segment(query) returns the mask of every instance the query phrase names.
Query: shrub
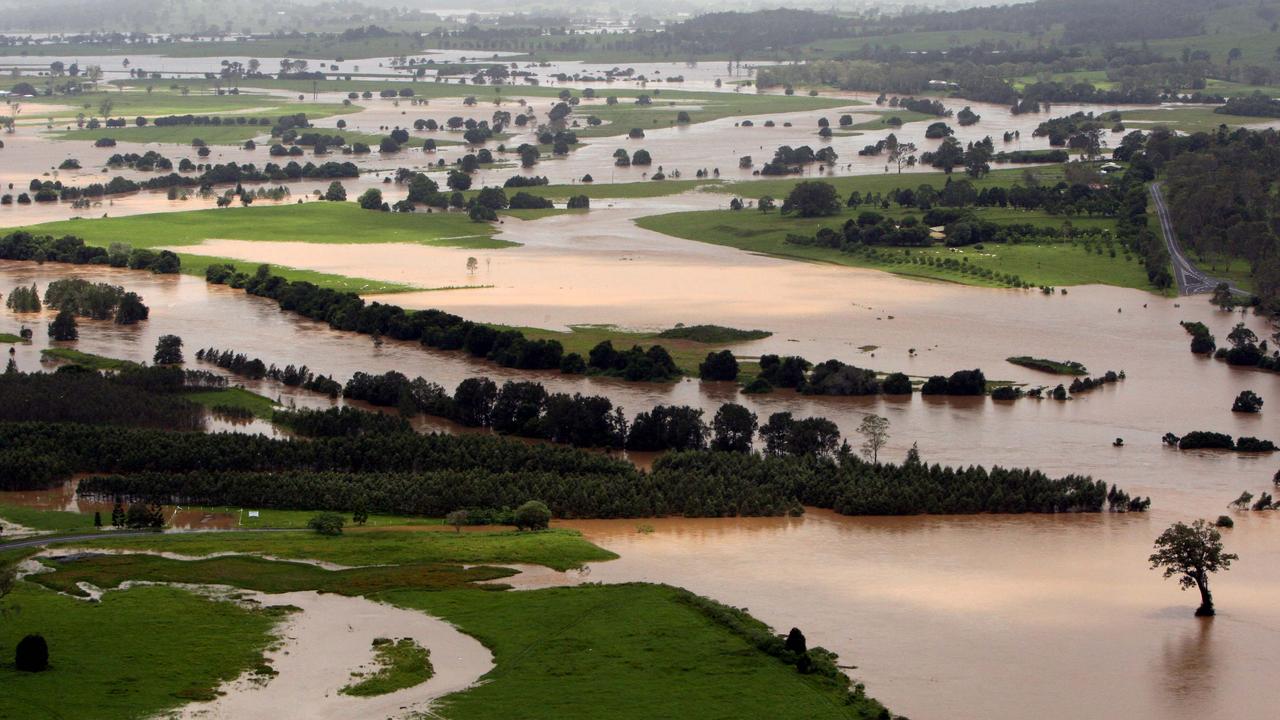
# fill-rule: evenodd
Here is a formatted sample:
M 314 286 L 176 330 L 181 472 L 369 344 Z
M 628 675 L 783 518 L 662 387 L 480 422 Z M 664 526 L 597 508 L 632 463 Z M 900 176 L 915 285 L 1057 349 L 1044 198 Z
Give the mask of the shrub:
M 545 504 L 539 501 L 531 500 L 518 507 L 513 514 L 513 522 L 518 530 L 543 530 L 547 528 L 551 519 L 551 512 Z
M 345 519 L 341 514 L 334 512 L 323 512 L 313 516 L 306 525 L 318 534 L 328 536 L 336 536 L 342 534 L 345 523 Z
M 31 634 L 24 637 L 17 645 L 15 656 L 15 666 L 17 670 L 25 672 L 42 672 L 48 668 L 48 649 L 46 640 L 40 634 Z

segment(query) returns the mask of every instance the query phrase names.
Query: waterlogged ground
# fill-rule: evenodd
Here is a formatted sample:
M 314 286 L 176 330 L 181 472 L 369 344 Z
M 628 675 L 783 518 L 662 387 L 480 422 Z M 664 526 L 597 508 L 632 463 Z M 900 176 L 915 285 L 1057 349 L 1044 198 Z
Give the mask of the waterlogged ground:
M 639 230 L 631 221 L 646 214 L 723 207 L 729 196 L 697 193 L 656 199 L 596 200 L 590 213 L 505 221 L 500 236 L 523 245 L 498 251 L 456 250 L 415 245 L 357 246 L 215 241 L 190 251 L 433 287 L 488 284 L 492 288 L 396 295 L 385 300 L 410 307 L 439 307 L 478 320 L 560 329 L 579 323 L 613 323 L 644 330 L 704 322 L 771 330 L 773 337 L 733 347 L 741 357 L 780 352 L 921 376 L 977 367 L 992 378 L 1048 386 L 1062 379 L 1010 364 L 1004 358 L 1023 354 L 1084 363 L 1094 375 L 1124 369 L 1128 379 L 1067 401 L 964 399 L 808 398 L 788 392 L 742 397 L 733 385 L 688 381 L 656 385 L 513 371 L 395 341 L 380 343 L 283 314 L 272 303 L 189 277 L 160 277 L 120 270 L 0 263 L 0 291 L 71 275 L 116 283 L 142 294 L 152 309 L 151 320 L 135 328 L 83 321 L 79 350 L 143 361 L 161 334 L 180 334 L 189 348 L 228 347 L 275 364 L 302 363 L 344 381 L 355 372 L 396 370 L 451 386 L 468 376 L 540 380 L 552 391 L 606 394 L 631 415 L 660 403 L 695 404 L 710 416 L 723 401 L 742 402 L 763 418 L 777 411 L 830 417 L 849 438 L 867 412 L 891 419 L 890 457 L 901 457 L 914 442 L 929 463 L 1036 466 L 1054 475 L 1089 474 L 1154 500 L 1150 514 L 1073 517 L 845 518 L 814 510 L 801 519 L 679 520 L 573 523 L 623 558 L 567 577 L 537 572 L 515 582 L 525 587 L 565 582 L 645 580 L 675 584 L 748 609 L 777 628 L 801 626 L 811 639 L 835 651 L 888 707 L 918 720 L 1122 717 L 1144 720 L 1263 719 L 1275 714 L 1267 692 L 1280 641 L 1280 528 L 1277 514 L 1227 511 L 1226 504 L 1242 492 L 1270 490 L 1277 457 L 1176 451 L 1159 443 L 1163 433 L 1208 430 L 1280 440 L 1280 422 L 1270 404 L 1259 416 L 1230 413 L 1231 400 L 1244 388 L 1280 405 L 1280 377 L 1192 356 L 1179 321 L 1203 321 L 1220 340 L 1241 320 L 1265 337 L 1273 331 L 1253 317 L 1215 311 L 1204 298 L 1165 298 L 1133 290 L 1081 285 L 1065 295 L 920 282 L 870 271 L 782 261 Z M 818 144 L 816 119 L 839 111 L 774 116 L 779 127 L 736 128 L 732 120 L 648 131 L 644 141 L 597 137 L 565 159 L 544 161 L 531 171 L 567 183 L 590 171 L 598 182 L 639 180 L 646 169 L 611 170 L 613 149 L 646 147 L 667 171 L 717 167 L 726 179 L 751 176 L 737 167 L 740 154 L 764 160 L 778 144 Z M 1220 615 L 1208 621 L 1190 617 L 1196 600 L 1146 568 L 1151 541 L 1168 523 L 1223 514 L 1236 518 L 1225 542 L 1242 560 L 1213 582 Z M 110 152 L 51 140 L 24 126 L 0 151 L 0 176 L 20 185 L 69 154 L 84 160 L 86 181 Z M 369 133 L 419 117 L 484 116 L 493 106 L 462 113 L 447 99 L 422 108 L 375 101 L 346 121 Z M 973 104 L 983 122 L 957 131 L 963 141 L 1020 129 L 1019 150 L 1047 146 L 1030 132 L 1045 116 L 1010 116 L 1004 108 Z M 857 149 L 884 136 L 879 130 L 831 140 L 841 157 L 836 174 L 884 172 L 879 160 L 856 158 Z M 146 193 L 112 201 L 85 216 L 205 207 L 205 200 L 172 201 Z M 24 322 L 37 330 L 34 344 L 16 346 L 14 358 L 24 371 L 37 368 L 49 316 L 21 317 L 3 311 L 0 332 L 13 332 Z M 358 161 L 385 174 L 402 165 L 456 158 L 461 148 L 444 147 L 430 158 L 418 151 Z M 2 226 L 69 217 L 69 207 L 0 207 Z M 282 402 L 326 407 L 330 401 L 263 382 L 244 384 Z M 265 162 L 266 153 L 215 147 L 214 161 Z M 501 182 L 518 168 L 482 170 L 477 184 Z M 350 196 L 382 181 L 377 171 L 347 185 Z M 927 150 L 923 122 L 898 132 Z M 324 183 L 293 184 L 294 199 Z M 851 105 L 859 123 L 877 108 Z M 437 420 L 418 420 L 420 427 L 456 430 Z M 175 160 L 190 150 L 169 145 L 161 150 Z M 196 527 L 230 520 L 191 516 Z
M 280 632 L 284 641 L 267 653 L 267 661 L 278 674 L 265 683 L 244 677 L 220 689 L 224 694 L 210 702 L 189 704 L 178 717 L 190 720 L 276 720 L 287 707 L 286 716 L 333 720 L 361 717 L 398 718 L 424 712 L 433 699 L 468 688 L 493 667 L 492 655 L 482 644 L 445 622 L 419 612 L 397 608 L 362 598 L 312 592 L 294 592 L 277 594 L 251 593 L 246 599 L 266 605 L 296 606 L 300 611 L 292 614 Z M 373 639 L 409 637 L 430 651 L 434 673 L 429 680 L 412 687 L 377 696 L 360 697 L 343 694 L 339 691 L 353 682 L 351 673 L 374 662 Z

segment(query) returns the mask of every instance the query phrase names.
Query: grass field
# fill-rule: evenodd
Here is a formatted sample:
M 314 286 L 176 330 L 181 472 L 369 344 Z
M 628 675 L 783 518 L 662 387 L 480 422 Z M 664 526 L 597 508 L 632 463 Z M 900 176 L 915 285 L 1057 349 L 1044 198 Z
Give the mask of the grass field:
M 419 684 L 431 678 L 433 674 L 433 668 L 429 659 L 429 651 L 410 638 L 403 638 L 375 645 L 375 655 L 376 671 L 359 675 L 357 681 L 343 688 L 340 693 L 356 696 L 374 696 L 392 692 Z M 358 677 L 353 672 L 353 679 Z
M 94 528 L 93 515 L 62 511 L 37 509 L 25 506 L 5 503 L 0 503 L 0 518 L 19 525 L 36 530 L 61 532 L 78 531 L 87 531 Z
M 307 527 L 307 522 L 317 513 L 313 511 L 223 507 L 192 507 L 191 510 L 201 510 L 213 513 L 225 513 L 238 515 L 238 525 L 245 528 L 275 528 L 302 529 Z M 411 526 L 443 526 L 443 519 L 414 516 L 370 514 L 364 527 Z M 248 511 L 259 513 L 256 517 L 251 516 Z
M 924 184 L 932 185 L 936 189 L 946 185 L 948 176 L 942 172 L 914 172 L 910 173 L 890 173 L 820 178 L 824 182 L 833 185 L 842 197 L 846 197 L 854 190 L 864 193 L 885 193 L 898 188 L 916 188 Z M 791 176 L 791 177 L 725 182 L 707 185 L 706 189 L 713 192 L 724 193 L 755 199 L 765 196 L 771 196 L 780 202 L 797 183 L 815 178 Z M 1042 183 L 1053 184 L 1063 178 L 1063 171 L 1060 166 L 1051 165 L 1031 168 L 1025 167 L 999 167 L 977 181 L 966 177 L 977 188 L 996 186 L 1009 187 L 1015 184 L 1023 184 L 1025 176 L 1029 172 L 1037 176 Z M 958 173 L 952 178 L 957 180 L 962 178 Z
M 96 370 L 119 370 L 137 364 L 130 361 L 82 352 L 71 348 L 55 347 L 43 349 L 41 353 L 43 357 L 59 360 L 79 365 Z
M 277 405 L 274 401 L 268 398 L 238 387 L 232 387 L 224 389 L 196 392 L 183 394 L 186 398 L 208 408 L 221 407 L 231 407 L 244 409 L 261 419 L 270 420 Z
M 86 583 L 102 589 L 116 589 L 125 581 L 144 581 L 158 583 L 196 583 L 226 585 L 243 589 L 277 593 L 311 590 L 356 596 L 394 589 L 423 588 L 434 590 L 465 587 L 511 576 L 515 571 L 502 568 L 486 567 L 465 568 L 455 564 L 412 562 L 337 570 L 324 569 L 310 563 L 273 561 L 245 555 L 223 556 L 193 560 L 179 560 L 144 554 L 98 554 L 63 562 L 48 561 L 44 564 L 57 570 L 32 576 L 33 582 L 70 595 L 86 595 L 78 584 Z
M 1274 123 L 1276 119 L 1231 115 L 1215 113 L 1212 106 L 1203 107 L 1181 107 L 1166 109 L 1152 109 L 1122 112 L 1122 119 L 1128 130 L 1139 129 L 1146 130 L 1156 126 L 1164 126 L 1177 131 L 1189 133 L 1200 132 L 1213 132 L 1222 124 L 1232 128 L 1241 126 Z
M 551 339 L 559 341 L 567 353 L 576 352 L 586 358 L 590 350 L 602 341 L 610 340 L 616 349 L 628 349 L 633 345 L 649 346 L 657 343 L 666 348 L 680 369 L 687 375 L 697 376 L 699 364 L 704 361 L 708 353 L 729 347 L 733 342 L 704 343 L 693 340 L 673 338 L 661 338 L 657 332 L 630 332 L 611 325 L 580 325 L 572 327 L 571 332 L 565 332 L 529 327 L 514 327 L 530 339 Z M 505 326 L 494 326 L 503 329 L 510 329 Z
M 495 228 L 488 224 L 471 222 L 465 213 L 385 213 L 362 210 L 356 203 L 311 202 L 302 204 L 271 205 L 136 215 L 123 217 L 61 221 L 23 228 L 34 233 L 55 235 L 72 234 L 83 238 L 89 245 L 106 246 L 114 242 L 145 248 L 197 245 L 211 239 L 290 242 L 362 244 L 405 243 L 473 249 L 497 249 L 515 246 L 512 242 L 492 239 Z
M 801 96 L 783 97 L 746 92 L 736 93 L 704 93 L 664 90 L 656 97 L 651 90 L 652 105 L 639 105 L 634 102 L 634 93 L 614 92 L 610 90 L 596 90 L 599 96 L 616 95 L 620 101 L 615 105 L 606 105 L 603 100 L 584 102 L 575 108 L 574 115 L 600 117 L 606 124 L 578 129 L 577 134 L 581 137 L 614 136 L 627 133 L 631 128 L 653 129 L 674 126 L 679 111 L 688 111 L 692 124 L 728 117 L 743 117 L 859 106 L 861 102 L 845 99 Z
M 0 333 L 0 343 L 9 344 L 16 344 L 25 342 L 21 336 L 8 333 Z
M 1014 274 L 1034 285 L 1072 285 L 1098 283 L 1150 290 L 1143 266 L 1136 258 L 1125 262 L 1122 253 L 1114 257 L 1087 252 L 1083 246 L 1066 243 L 1040 244 L 987 244 L 980 250 L 975 247 L 952 249 L 939 246 L 917 249 L 881 248 L 881 257 L 891 256 L 899 261 L 888 262 L 832 249 L 791 244 L 784 241 L 788 233 L 811 235 L 823 226 L 835 229 L 858 213 L 857 209 L 832 217 L 803 219 L 751 211 L 695 211 L 638 218 L 639 227 L 682 238 L 722 245 L 774 256 L 885 270 L 898 274 L 984 286 L 1002 285 L 958 271 L 901 261 L 912 256 L 965 259 L 973 266 Z M 997 223 L 1015 222 L 1051 226 L 1062 225 L 1063 217 L 1009 209 L 979 209 L 977 215 Z M 1103 230 L 1114 226 L 1110 219 L 1073 217 L 1070 221 L 1075 228 Z M 883 212 L 895 218 L 907 214 L 901 208 Z
M 191 699 L 208 699 L 219 684 L 260 663 L 278 614 L 244 609 L 230 603 L 213 601 L 168 587 L 140 587 L 108 594 L 97 604 L 60 595 L 31 583 L 21 582 L 0 604 L 5 619 L 0 625 L 0 645 L 7 654 L 0 666 L 0 717 L 6 720 L 76 718 L 119 720 L 147 717 L 181 705 Z M 28 633 L 41 633 L 50 646 L 50 669 L 40 673 L 18 673 L 11 663 L 13 647 Z
M 812 57 L 827 57 L 856 52 L 865 48 L 878 47 L 887 49 L 894 48 L 909 51 L 928 51 L 943 50 L 986 42 L 1005 42 L 1034 47 L 1039 41 L 1027 34 L 990 30 L 964 30 L 960 31 L 922 31 L 860 37 L 827 39 L 815 41 L 804 47 L 805 55 Z
M 496 666 L 480 685 L 443 699 L 444 716 L 459 720 L 517 717 L 527 720 L 604 717 L 620 720 L 685 717 L 799 719 L 875 717 L 875 701 L 845 702 L 845 693 L 816 677 L 798 674 L 795 669 L 762 652 L 682 599 L 683 591 L 659 585 L 626 584 L 501 593 L 397 591 L 384 596 L 392 603 L 440 616 L 481 640 L 494 653 Z
M 143 248 L 194 246 L 211 239 L 324 243 L 406 243 L 473 249 L 500 249 L 517 244 L 492 238 L 494 226 L 471 222 L 464 213 L 381 213 L 362 210 L 354 203 L 313 203 L 217 209 L 52 222 L 24 228 L 34 233 L 81 236 L 88 245 L 106 247 L 115 242 Z M 406 285 L 281 267 L 274 272 L 291 280 L 308 280 L 324 287 L 367 293 L 391 293 L 418 289 Z M 203 277 L 208 265 L 228 262 L 251 273 L 257 264 L 195 254 L 178 253 L 182 261 L 182 272 Z
M 537 564 L 560 570 L 578 567 L 586 563 L 613 559 L 617 556 L 590 543 L 575 531 L 559 530 L 537 533 L 503 532 L 453 532 L 429 529 L 419 531 L 390 529 L 348 527 L 341 537 L 323 537 L 310 532 L 253 533 L 249 532 L 206 533 L 94 540 L 91 546 L 139 550 L 163 549 L 190 555 L 206 555 L 218 552 L 259 553 L 286 559 L 316 559 L 347 565 L 382 563 Z

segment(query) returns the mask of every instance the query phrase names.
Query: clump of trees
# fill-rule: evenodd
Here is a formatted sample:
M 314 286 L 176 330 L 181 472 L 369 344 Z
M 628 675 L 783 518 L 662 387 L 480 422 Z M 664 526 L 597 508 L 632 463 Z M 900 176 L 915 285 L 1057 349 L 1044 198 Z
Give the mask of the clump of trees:
M 53 280 L 46 288 L 44 302 L 49 307 L 70 312 L 77 316 L 100 320 L 114 319 L 115 324 L 130 325 L 148 318 L 149 310 L 136 293 L 126 291 L 121 287 L 103 283 L 94 283 L 78 278 Z

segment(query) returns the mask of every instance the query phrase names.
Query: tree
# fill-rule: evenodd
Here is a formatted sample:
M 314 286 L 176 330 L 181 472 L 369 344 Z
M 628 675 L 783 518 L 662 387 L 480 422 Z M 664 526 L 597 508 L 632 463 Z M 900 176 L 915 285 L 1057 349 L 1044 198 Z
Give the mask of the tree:
M 807 654 L 807 642 L 805 637 L 801 631 L 797 628 L 793 627 L 786 638 L 784 646 L 786 650 L 797 655 L 803 655 Z
M 448 513 L 445 518 L 446 524 L 453 526 L 456 532 L 460 533 L 462 527 L 468 524 L 468 519 L 469 515 L 467 510 L 463 509 L 458 509 Z
M 369 188 L 359 197 L 358 202 L 362 209 L 371 210 L 381 210 L 384 205 L 381 190 L 377 188 Z
M 874 464 L 878 464 L 878 453 L 887 443 L 888 439 L 889 419 L 875 414 L 870 414 L 864 418 L 857 431 L 864 439 L 862 448 L 864 454 L 868 456 Z
M 901 174 L 903 167 L 911 167 L 915 165 L 917 148 L 914 143 L 900 143 L 895 134 L 891 133 L 886 139 L 886 148 L 888 152 L 888 163 L 896 167 L 898 174 Z
M 111 518 L 112 526 L 119 528 L 124 526 L 125 522 L 125 510 L 121 498 L 117 497 L 113 506 Z
M 173 335 L 164 335 L 158 340 L 153 358 L 154 365 L 178 365 L 184 362 L 182 350 L 183 342 L 179 336 Z
M 794 213 L 801 217 L 813 217 L 834 215 L 841 211 L 841 202 L 835 187 L 829 183 L 818 181 L 803 181 L 796 184 L 787 196 L 782 208 L 783 214 Z
M 929 155 L 927 161 L 934 167 L 940 168 L 946 173 L 950 174 L 954 168 L 964 163 L 964 150 L 959 141 L 952 137 L 947 137 L 935 152 Z
M 46 640 L 40 634 L 31 634 L 26 636 L 18 643 L 15 654 L 15 667 L 18 671 L 27 672 L 42 672 L 48 668 L 48 648 Z
M 335 512 L 323 512 L 314 516 L 308 521 L 307 526 L 318 534 L 328 536 L 336 536 L 342 534 L 345 523 L 343 516 Z
M 712 448 L 716 450 L 735 452 L 751 452 L 752 442 L 758 426 L 757 416 L 747 408 L 736 403 L 725 403 L 718 410 L 713 418 L 712 427 L 713 433 Z
M 333 181 L 328 187 L 322 198 L 327 201 L 340 202 L 347 200 L 347 194 L 343 185 L 337 181 Z
M 352 512 L 352 522 L 357 525 L 363 526 L 368 522 L 369 514 L 367 507 L 367 500 L 362 494 L 356 498 Z
M 773 197 L 765 195 L 757 200 L 757 209 L 762 213 L 767 213 L 776 207 L 776 202 Z
M 699 367 L 700 379 L 712 381 L 733 381 L 737 379 L 739 371 L 738 363 L 731 350 L 709 353 Z
M 1233 404 L 1232 408 L 1232 412 L 1255 413 L 1260 412 L 1264 402 L 1261 397 L 1249 390 L 1245 390 L 1240 392 Z
M 518 530 L 543 530 L 548 527 L 552 516 L 550 510 L 543 502 L 532 500 L 525 503 L 515 510 L 513 514 L 513 522 Z
M 1155 551 L 1149 558 L 1152 569 L 1163 569 L 1163 578 L 1177 577 L 1181 590 L 1197 587 L 1202 601 L 1195 613 L 1196 617 L 1213 616 L 1215 611 L 1209 587 L 1209 576 L 1220 570 L 1228 570 L 1232 562 L 1238 558 L 1237 554 L 1223 552 L 1221 533 L 1206 520 L 1200 519 L 1189 525 L 1179 521 L 1164 531 L 1155 541 Z
M 465 173 L 455 170 L 450 170 L 447 177 L 446 182 L 447 186 L 454 191 L 463 192 L 470 189 L 472 182 L 471 177 Z
M 74 341 L 78 339 L 78 329 L 75 314 L 68 308 L 60 311 L 52 322 L 48 326 L 48 334 L 50 338 L 56 341 Z

